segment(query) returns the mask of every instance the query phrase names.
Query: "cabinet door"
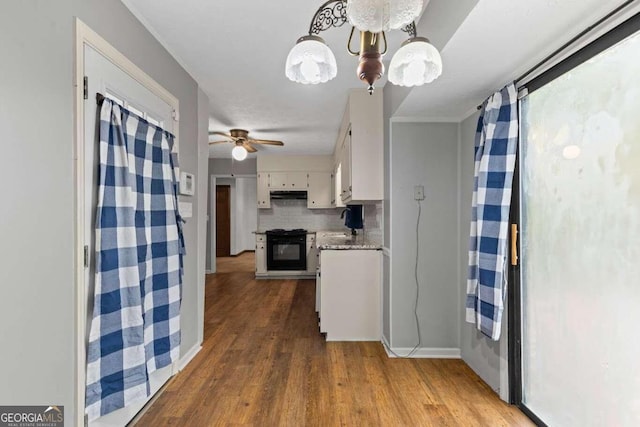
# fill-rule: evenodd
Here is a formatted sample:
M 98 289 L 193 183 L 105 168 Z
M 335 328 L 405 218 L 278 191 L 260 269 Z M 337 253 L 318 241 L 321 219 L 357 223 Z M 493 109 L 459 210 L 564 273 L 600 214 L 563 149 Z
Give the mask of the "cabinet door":
M 263 173 L 259 173 L 257 179 L 257 198 L 258 208 L 271 208 L 270 201 L 269 176 L 269 174 Z
M 272 190 L 278 190 L 287 189 L 287 172 L 269 172 L 269 188 Z
M 349 129 L 345 136 L 342 147 L 341 162 L 341 195 L 342 201 L 348 201 L 351 197 L 352 193 L 351 166 L 351 129 Z
M 303 191 L 307 189 L 307 172 L 287 172 L 287 188 L 295 190 L 303 190 Z
M 257 274 L 264 274 L 267 272 L 266 253 L 266 236 L 263 234 L 256 234 L 256 251 L 255 253 L 256 271 Z
M 309 209 L 320 208 L 330 208 L 332 200 L 331 196 L 332 192 L 331 186 L 332 182 L 332 174 L 328 172 L 310 172 L 308 175 L 308 189 L 307 206 Z
M 331 173 L 331 184 L 330 182 L 331 188 L 331 207 L 336 207 L 336 180 L 335 175 L 336 177 L 335 170 Z
M 380 298 L 381 282 L 381 251 L 363 250 L 321 250 L 321 290 L 320 307 L 321 331 L 327 333 L 326 341 L 379 341 L 381 337 L 381 302 Z
M 312 273 L 316 271 L 318 263 L 318 253 L 317 248 L 315 242 L 315 234 L 307 234 L 307 272 Z
M 334 197 L 333 195 L 334 200 L 333 207 L 344 207 L 345 205 L 342 199 L 342 165 L 338 164 L 335 171 L 334 176 Z

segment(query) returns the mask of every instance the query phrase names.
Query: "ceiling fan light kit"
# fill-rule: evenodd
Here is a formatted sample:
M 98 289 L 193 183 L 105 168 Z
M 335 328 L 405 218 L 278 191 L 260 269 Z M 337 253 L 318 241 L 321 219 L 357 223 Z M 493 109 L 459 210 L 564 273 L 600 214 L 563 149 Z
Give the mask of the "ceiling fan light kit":
M 230 153 L 235 160 L 241 161 L 247 158 L 248 153 L 254 153 L 258 150 L 252 146 L 255 144 L 260 145 L 284 146 L 283 141 L 256 139 L 249 137 L 249 131 L 242 129 L 231 129 L 229 133 L 217 132 L 218 131 L 209 132 L 209 135 L 223 136 L 226 140 L 214 141 L 210 141 L 209 145 L 224 143 L 233 143 L 235 146 Z
M 245 159 L 247 159 L 246 158 L 248 154 L 247 150 L 241 145 L 236 145 L 232 150 L 232 157 L 236 160 L 241 161 Z
M 381 78 L 385 70 L 381 59 L 387 51 L 385 31 L 400 29 L 410 36 L 392 58 L 389 77 L 391 83 L 402 86 L 419 86 L 435 80 L 442 72 L 442 61 L 438 51 L 425 37 L 418 37 L 414 20 L 420 15 L 424 0 L 330 0 L 322 4 L 316 12 L 309 27 L 309 35 L 300 38 L 289 54 L 285 68 L 285 74 L 292 81 L 305 84 L 325 83 L 337 75 L 337 68 L 334 54 L 318 34 L 333 27 L 340 27 L 348 22 L 353 26 L 347 45 L 348 52 L 354 56 L 359 56 L 357 75 L 359 79 L 367 83 L 369 93 L 373 94 L 376 81 Z M 360 34 L 360 51 L 351 51 L 351 43 L 356 28 Z

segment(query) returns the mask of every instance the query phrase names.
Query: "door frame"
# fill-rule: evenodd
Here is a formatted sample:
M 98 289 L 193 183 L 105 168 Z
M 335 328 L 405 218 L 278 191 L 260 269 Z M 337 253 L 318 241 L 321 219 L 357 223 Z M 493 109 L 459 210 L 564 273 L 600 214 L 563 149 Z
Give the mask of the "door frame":
M 208 191 L 210 215 L 208 223 L 210 240 L 208 250 L 209 254 L 210 268 L 207 272 L 207 274 L 213 274 L 217 272 L 216 262 L 216 215 L 217 209 L 215 197 L 215 191 L 218 179 L 254 178 L 257 179 L 257 174 L 209 174 L 209 184 Z
M 86 345 L 85 341 L 86 321 L 86 284 L 84 278 L 85 267 L 84 254 L 85 236 L 84 232 L 85 190 L 84 158 L 85 154 L 84 125 L 84 110 L 85 102 L 96 102 L 95 98 L 84 100 L 84 46 L 90 46 L 132 78 L 145 87 L 173 108 L 174 133 L 176 151 L 179 152 L 179 100 L 78 18 L 74 19 L 74 130 L 74 186 L 75 256 L 74 260 L 75 312 L 75 363 L 76 367 L 75 378 L 75 413 L 77 425 L 83 425 L 85 400 L 86 364 Z
M 620 42 L 636 33 L 640 32 L 640 13 L 636 9 L 631 17 L 627 17 L 621 22 L 617 22 L 605 32 L 570 55 L 534 78 L 518 87 L 518 108 L 519 122 L 522 123 L 522 103 L 525 98 L 536 90 L 542 87 Z M 522 284 L 521 259 L 517 259 L 517 266 L 509 265 L 508 303 L 510 308 L 508 315 L 509 329 L 509 385 L 510 403 L 514 404 L 538 426 L 547 426 L 544 422 L 530 409 L 523 403 L 523 364 L 522 343 L 523 329 Z M 518 231 L 516 249 L 519 258 L 521 253 L 522 218 L 521 213 L 521 182 L 522 167 L 521 163 L 522 127 L 520 127 L 511 203 L 510 224 L 516 224 Z

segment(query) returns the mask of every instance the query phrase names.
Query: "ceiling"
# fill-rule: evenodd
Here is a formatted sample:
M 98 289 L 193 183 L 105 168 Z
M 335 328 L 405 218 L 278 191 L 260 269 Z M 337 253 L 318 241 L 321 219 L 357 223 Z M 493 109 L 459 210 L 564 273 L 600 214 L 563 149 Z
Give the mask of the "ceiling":
M 350 89 L 365 87 L 356 77 L 357 58 L 350 57 L 345 48 L 350 29 L 347 25 L 320 34 L 335 53 L 339 75 L 330 82 L 320 85 L 302 85 L 291 82 L 284 76 L 284 65 L 288 52 L 300 36 L 307 34 L 310 21 L 321 1 L 287 1 L 281 0 L 242 2 L 235 0 L 121 0 L 195 79 L 210 98 L 210 131 L 226 131 L 233 127 L 246 128 L 254 138 L 283 140 L 286 147 L 258 147 L 263 154 L 331 154 Z M 620 4 L 622 0 L 455 0 L 430 0 L 419 26 L 419 35 L 428 36 L 442 52 L 444 67 L 443 75 L 431 84 L 413 89 L 400 105 L 394 116 L 419 119 L 459 120 L 471 113 L 475 105 L 584 28 Z M 440 26 L 448 17 L 434 14 L 459 15 L 462 3 L 470 5 L 447 37 L 439 37 Z M 384 61 L 387 67 L 392 56 L 407 35 L 398 30 L 387 34 L 390 50 Z M 210 157 L 229 157 L 232 144 L 210 146 Z M 386 80 L 382 79 L 377 86 L 381 89 Z M 425 22 L 431 27 L 425 33 Z

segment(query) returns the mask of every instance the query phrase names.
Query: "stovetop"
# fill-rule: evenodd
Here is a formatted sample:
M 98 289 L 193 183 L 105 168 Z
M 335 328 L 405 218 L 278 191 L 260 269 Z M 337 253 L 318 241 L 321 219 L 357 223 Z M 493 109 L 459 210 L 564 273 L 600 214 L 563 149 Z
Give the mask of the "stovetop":
M 264 233 L 274 235 L 281 235 L 286 236 L 299 235 L 306 234 L 308 230 L 302 229 L 294 229 L 290 230 L 280 229 L 271 229 L 273 230 L 268 230 Z

